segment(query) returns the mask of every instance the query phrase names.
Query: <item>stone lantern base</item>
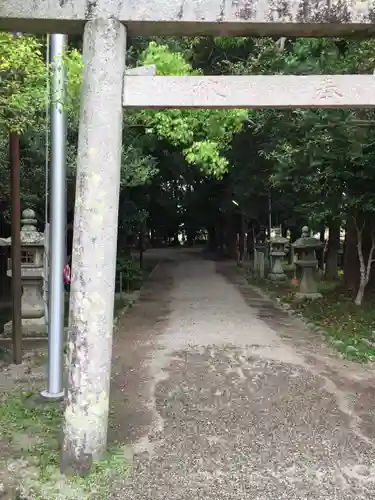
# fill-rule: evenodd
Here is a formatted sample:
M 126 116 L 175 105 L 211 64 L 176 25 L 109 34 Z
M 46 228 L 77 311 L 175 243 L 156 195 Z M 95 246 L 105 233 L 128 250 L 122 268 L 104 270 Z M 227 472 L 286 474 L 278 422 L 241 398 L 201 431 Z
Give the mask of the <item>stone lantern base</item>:
M 268 277 L 269 279 L 274 282 L 283 282 L 287 280 L 287 277 L 284 272 L 277 273 L 273 271 L 268 275 Z
M 22 337 L 48 337 L 48 325 L 45 324 L 45 320 L 44 317 L 39 319 L 22 319 Z M 10 321 L 4 325 L 4 331 L 3 338 L 12 337 L 13 328 L 12 321 Z
M 271 255 L 273 259 L 273 264 L 272 269 L 268 277 L 271 281 L 276 282 L 281 282 L 287 280 L 287 276 L 285 275 L 281 260 L 284 255 L 284 252 L 272 252 Z

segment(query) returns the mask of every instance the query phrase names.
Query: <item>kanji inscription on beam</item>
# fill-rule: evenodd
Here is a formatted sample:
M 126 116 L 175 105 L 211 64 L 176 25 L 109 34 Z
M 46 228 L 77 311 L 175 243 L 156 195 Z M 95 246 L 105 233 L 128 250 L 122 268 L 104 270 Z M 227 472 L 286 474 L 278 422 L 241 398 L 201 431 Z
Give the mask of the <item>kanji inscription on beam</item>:
M 265 76 L 254 76 L 133 76 L 125 77 L 123 105 L 130 108 L 277 108 L 307 108 L 318 107 L 322 108 L 347 107 L 354 108 L 375 107 L 375 75 L 320 75 L 298 76 L 285 75 Z

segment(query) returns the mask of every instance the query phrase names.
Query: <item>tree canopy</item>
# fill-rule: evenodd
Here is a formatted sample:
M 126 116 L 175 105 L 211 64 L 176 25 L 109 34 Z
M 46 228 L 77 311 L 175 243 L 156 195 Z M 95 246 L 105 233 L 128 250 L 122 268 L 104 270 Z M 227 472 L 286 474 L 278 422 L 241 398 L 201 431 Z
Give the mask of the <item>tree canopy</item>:
M 192 240 L 202 229 L 215 237 L 216 245 L 234 249 L 233 239 L 239 231 L 239 218 L 246 220 L 246 232 L 253 226 L 268 225 L 268 202 L 272 197 L 272 222 L 290 230 L 294 237 L 298 236 L 302 225 L 307 224 L 316 231 L 328 227 L 337 240 L 337 228 L 344 227 L 362 240 L 365 264 L 371 245 L 375 205 L 373 190 L 375 142 L 373 111 L 344 109 L 235 110 L 140 110 L 124 113 L 119 234 L 123 241 L 134 237 L 141 222 L 146 220 L 150 233 L 167 240 L 182 231 Z M 129 65 L 155 64 L 159 75 L 238 74 L 321 74 L 372 73 L 375 65 L 374 40 L 354 40 L 302 38 L 280 39 L 265 38 L 198 37 L 190 39 L 160 38 L 149 39 L 139 38 L 131 39 L 126 57 Z M 3 179 L 0 192 L 3 203 L 9 203 L 7 135 L 11 131 L 21 134 L 22 156 L 22 203 L 37 209 L 43 219 L 46 152 L 45 143 L 47 88 L 50 71 L 45 62 L 46 39 L 2 33 L 0 37 L 0 167 Z M 68 97 L 65 105 L 68 113 L 68 186 L 74 186 L 82 64 L 80 42 L 71 44 L 65 60 L 68 78 Z M 347 280 L 355 288 L 359 273 L 358 255 L 354 252 L 348 262 L 358 269 L 356 276 L 346 273 Z

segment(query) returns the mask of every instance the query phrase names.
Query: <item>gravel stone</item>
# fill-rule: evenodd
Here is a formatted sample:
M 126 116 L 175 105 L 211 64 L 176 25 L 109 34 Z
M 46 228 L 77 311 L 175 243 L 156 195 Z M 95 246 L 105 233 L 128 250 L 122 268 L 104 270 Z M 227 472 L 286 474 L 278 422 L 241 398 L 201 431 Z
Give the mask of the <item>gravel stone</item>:
M 371 370 L 341 358 L 319 339 L 297 318 L 292 317 L 235 277 L 229 266 L 204 259 L 195 251 L 166 251 L 166 257 L 142 292 L 139 302 L 120 320 L 114 346 L 115 357 L 112 390 L 111 438 L 131 443 L 133 450 L 133 474 L 130 481 L 117 482 L 109 498 L 125 500 L 245 500 L 369 500 L 375 497 L 375 467 L 374 463 L 375 427 L 373 408 L 375 403 L 374 376 Z

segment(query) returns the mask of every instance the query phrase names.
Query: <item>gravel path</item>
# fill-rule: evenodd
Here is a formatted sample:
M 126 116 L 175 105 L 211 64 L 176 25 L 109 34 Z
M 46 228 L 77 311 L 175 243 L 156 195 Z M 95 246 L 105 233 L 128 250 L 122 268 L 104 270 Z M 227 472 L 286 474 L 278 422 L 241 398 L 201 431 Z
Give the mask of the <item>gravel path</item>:
M 364 500 L 375 498 L 375 419 L 373 411 L 375 400 L 374 378 L 371 371 L 341 360 L 308 331 L 301 322 L 290 318 L 257 292 L 230 281 L 214 262 L 203 259 L 193 252 L 174 251 L 168 261 L 161 264 L 142 293 L 140 302 L 120 320 L 114 350 L 115 356 L 112 391 L 112 425 L 111 438 L 132 443 L 135 470 L 129 483 L 117 485 L 110 498 L 126 500 L 222 500 L 227 499 L 284 500 Z

